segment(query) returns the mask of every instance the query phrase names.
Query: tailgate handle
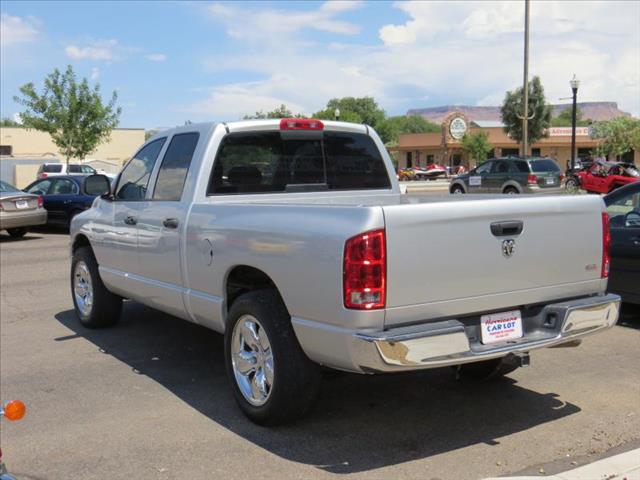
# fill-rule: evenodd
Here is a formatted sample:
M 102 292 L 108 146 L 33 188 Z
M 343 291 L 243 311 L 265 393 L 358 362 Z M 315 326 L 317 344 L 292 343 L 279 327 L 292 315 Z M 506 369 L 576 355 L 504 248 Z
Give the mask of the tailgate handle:
M 523 228 L 523 221 L 503 221 L 501 222 L 495 222 L 490 224 L 491 231 L 494 236 L 513 236 L 518 235 L 522 232 Z

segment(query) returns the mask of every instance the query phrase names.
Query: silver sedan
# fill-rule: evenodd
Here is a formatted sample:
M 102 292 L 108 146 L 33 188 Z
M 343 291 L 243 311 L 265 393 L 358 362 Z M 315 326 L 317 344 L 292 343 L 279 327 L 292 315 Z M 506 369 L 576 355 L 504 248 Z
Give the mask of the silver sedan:
M 18 238 L 24 236 L 27 232 L 29 227 L 45 224 L 47 220 L 47 212 L 43 207 L 42 197 L 32 194 L 26 193 L 5 182 L 0 180 L 0 230 L 6 230 L 13 237 Z

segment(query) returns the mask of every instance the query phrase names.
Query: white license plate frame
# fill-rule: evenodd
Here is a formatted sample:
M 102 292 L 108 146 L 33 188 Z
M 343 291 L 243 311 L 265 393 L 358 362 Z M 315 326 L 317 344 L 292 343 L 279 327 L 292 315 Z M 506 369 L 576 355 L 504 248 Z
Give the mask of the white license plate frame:
M 546 185 L 553 185 L 555 182 L 554 178 L 550 178 L 548 176 L 545 180 Z
M 519 339 L 523 336 L 522 323 L 522 318 L 520 310 L 513 310 L 504 312 L 482 315 L 480 320 L 481 334 L 481 342 L 484 344 L 489 344 L 502 342 Z
M 28 200 L 20 199 L 22 200 L 17 200 L 15 201 L 16 209 L 25 209 L 29 208 Z

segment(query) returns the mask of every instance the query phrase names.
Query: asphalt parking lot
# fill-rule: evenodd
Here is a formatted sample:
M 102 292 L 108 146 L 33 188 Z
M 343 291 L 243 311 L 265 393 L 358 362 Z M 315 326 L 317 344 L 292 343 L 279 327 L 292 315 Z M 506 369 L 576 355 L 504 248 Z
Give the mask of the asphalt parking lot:
M 16 241 L 0 233 L 1 302 L 0 373 L 2 399 L 19 398 L 27 403 L 28 413 L 24 420 L 15 424 L 3 420 L 1 442 L 6 465 L 19 479 L 243 479 L 257 476 L 264 479 L 362 478 L 379 479 L 473 479 L 524 472 L 564 470 L 613 452 L 640 447 L 640 314 L 630 309 L 615 328 L 587 339 L 580 348 L 548 349 L 531 354 L 532 367 L 518 370 L 502 381 L 479 384 L 457 381 L 449 368 L 413 374 L 375 377 L 344 374 L 327 375 L 318 405 L 308 418 L 294 425 L 270 430 L 252 425 L 236 407 L 224 374 L 221 335 L 128 301 L 121 322 L 116 328 L 92 331 L 82 328 L 74 317 L 68 282 L 68 236 L 61 232 L 42 231 Z

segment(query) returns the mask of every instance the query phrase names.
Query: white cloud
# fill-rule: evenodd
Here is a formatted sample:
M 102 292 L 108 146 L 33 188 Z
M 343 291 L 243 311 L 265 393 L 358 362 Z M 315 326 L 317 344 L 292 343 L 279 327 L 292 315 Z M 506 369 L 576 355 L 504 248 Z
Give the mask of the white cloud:
M 152 54 L 148 54 L 146 57 L 148 60 L 156 62 L 163 62 L 167 60 L 167 55 L 160 53 L 154 53 Z
M 97 67 L 93 67 L 91 71 L 90 78 L 91 80 L 95 81 L 99 79 L 100 73 L 99 69 Z
M 0 16 L 0 44 L 4 47 L 17 44 L 33 42 L 38 38 L 39 32 L 36 26 L 38 22 L 32 17 L 28 17 L 24 18 L 3 13 Z
M 87 59 L 94 60 L 112 61 L 118 58 L 117 50 L 119 46 L 117 40 L 113 39 L 109 39 L 107 40 L 100 40 L 92 42 L 89 46 L 80 47 L 75 45 L 68 45 L 65 49 L 66 54 L 71 58 L 77 60 Z
M 353 23 L 334 18 L 341 13 L 362 7 L 363 2 L 357 1 L 330 1 L 322 4 L 317 10 L 303 11 L 259 9 L 251 11 L 234 5 L 217 3 L 208 6 L 209 11 L 215 19 L 227 22 L 227 33 L 232 37 L 238 39 L 253 39 L 264 42 L 274 40 L 274 36 L 278 37 L 300 31 L 305 29 L 309 29 L 343 35 L 355 35 L 360 31 L 360 27 Z
M 501 104 L 506 91 L 520 86 L 522 81 L 522 55 L 523 5 L 519 2 L 402 2 L 394 5 L 408 16 L 406 22 L 385 25 L 379 30 L 380 44 L 368 46 L 336 42 L 335 35 L 328 35 L 324 44 L 315 35 L 313 44 L 305 34 L 317 29 L 318 23 L 310 24 L 309 16 L 318 16 L 332 22 L 330 33 L 341 23 L 339 14 L 348 8 L 325 4 L 310 12 L 282 12 L 266 8 L 249 12 L 236 8 L 234 4 L 215 4 L 208 9 L 234 39 L 234 54 L 222 52 L 209 57 L 202 63 L 209 72 L 245 71 L 259 77 L 259 81 L 211 87 L 204 99 L 185 107 L 203 118 L 232 119 L 261 109 L 270 110 L 284 102 L 294 111 L 309 113 L 321 109 L 331 97 L 372 95 L 389 113 L 404 113 L 408 107 L 434 106 L 445 103 Z M 580 101 L 617 101 L 622 109 L 640 115 L 640 31 L 636 21 L 640 16 L 640 2 L 575 2 L 532 2 L 531 21 L 530 75 L 540 75 L 549 101 L 557 104 L 558 98 L 571 95 L 568 82 L 574 73 L 582 80 L 579 95 Z M 326 18 L 327 10 L 332 10 L 332 15 Z

